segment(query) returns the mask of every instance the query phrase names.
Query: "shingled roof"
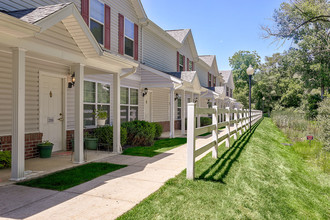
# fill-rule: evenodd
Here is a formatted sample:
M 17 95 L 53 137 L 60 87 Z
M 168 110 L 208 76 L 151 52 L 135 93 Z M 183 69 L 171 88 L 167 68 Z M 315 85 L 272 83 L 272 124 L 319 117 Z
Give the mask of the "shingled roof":
M 200 59 L 204 61 L 207 65 L 212 66 L 215 56 L 216 55 L 202 55 L 204 56 L 199 56 Z
M 182 43 L 186 37 L 190 30 L 191 29 L 180 29 L 176 30 L 165 30 L 166 32 L 179 42 Z
M 196 71 L 184 71 L 182 72 L 167 72 L 167 74 L 171 75 L 178 78 L 188 82 L 192 82 L 196 74 Z
M 74 3 L 63 3 L 61 4 L 51 5 L 28 9 L 12 11 L 6 12 L 7 14 L 17 18 L 23 21 L 33 24 L 47 17 L 68 5 L 72 4 Z
M 228 83 L 229 78 L 232 72 L 231 70 L 220 70 L 219 72 L 223 77 L 224 83 Z

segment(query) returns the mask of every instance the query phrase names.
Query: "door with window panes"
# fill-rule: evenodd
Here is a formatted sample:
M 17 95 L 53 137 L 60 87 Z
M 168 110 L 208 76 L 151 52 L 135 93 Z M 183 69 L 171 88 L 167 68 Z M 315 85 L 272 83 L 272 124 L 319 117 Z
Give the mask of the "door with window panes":
M 120 111 L 121 123 L 125 122 L 130 121 L 138 120 L 138 89 L 133 88 L 121 87 L 121 95 L 120 93 L 121 100 L 120 98 L 121 106 Z
M 84 81 L 84 127 L 96 127 L 97 125 L 94 113 L 97 109 L 99 110 L 103 110 L 107 112 L 108 117 L 106 121 L 106 124 L 110 125 L 110 85 L 106 84 L 89 81 Z

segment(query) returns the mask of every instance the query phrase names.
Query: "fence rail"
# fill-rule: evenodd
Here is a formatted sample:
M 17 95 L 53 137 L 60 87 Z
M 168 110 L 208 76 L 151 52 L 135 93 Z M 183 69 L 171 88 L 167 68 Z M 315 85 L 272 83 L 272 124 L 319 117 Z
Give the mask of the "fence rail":
M 236 141 L 237 136 L 248 130 L 249 126 L 249 111 L 246 109 L 230 109 L 228 106 L 226 109 L 218 108 L 217 106 L 213 106 L 213 108 L 197 108 L 195 103 L 188 103 L 187 114 L 187 179 L 194 179 L 195 175 L 195 166 L 196 158 L 202 155 L 206 152 L 212 149 L 212 157 L 217 159 L 218 155 L 218 147 L 224 140 L 226 143 L 226 147 L 230 147 L 230 139 L 232 135 Z M 204 127 L 196 128 L 196 116 L 204 114 L 212 115 L 212 124 Z M 212 132 L 212 137 L 210 142 L 196 149 L 196 137 L 200 135 L 208 132 Z M 251 113 L 251 121 L 253 122 L 257 121 L 262 118 L 262 111 L 252 110 Z M 218 128 L 222 127 L 225 126 L 225 132 L 220 137 Z M 220 115 L 225 115 L 225 121 L 219 121 Z M 220 118 L 223 120 L 223 117 Z

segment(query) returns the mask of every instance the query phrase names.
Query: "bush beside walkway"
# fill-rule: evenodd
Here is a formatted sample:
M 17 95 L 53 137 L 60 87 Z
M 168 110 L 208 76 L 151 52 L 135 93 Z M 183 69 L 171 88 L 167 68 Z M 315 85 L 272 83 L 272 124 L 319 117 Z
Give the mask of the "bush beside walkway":
M 328 175 L 315 168 L 309 167 L 300 156 L 295 153 L 291 147 L 282 145 L 288 141 L 280 130 L 273 124 L 271 120 L 267 118 L 261 122 L 258 128 L 254 127 L 253 135 L 246 133 L 227 150 L 223 145 L 219 149 L 219 159 L 213 159 L 208 155 L 196 164 L 197 181 L 190 181 L 185 179 L 185 171 L 176 177 L 168 181 L 160 190 L 153 194 L 119 219 L 227 219 L 240 218 L 263 219 L 330 219 L 329 205 L 330 179 Z

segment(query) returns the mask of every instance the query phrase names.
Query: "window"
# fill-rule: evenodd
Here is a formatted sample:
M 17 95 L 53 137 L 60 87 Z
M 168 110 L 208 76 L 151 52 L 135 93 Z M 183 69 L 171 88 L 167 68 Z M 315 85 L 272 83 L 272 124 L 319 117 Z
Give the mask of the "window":
M 180 120 L 181 119 L 181 115 L 182 101 L 181 97 L 178 97 L 177 102 L 177 119 Z
M 87 127 L 94 127 L 96 126 L 96 122 L 95 117 L 93 113 L 94 113 L 96 109 L 106 111 L 108 114 L 108 119 L 106 120 L 106 124 L 110 124 L 109 116 L 110 118 L 110 85 L 88 81 L 84 81 L 84 126 Z
M 125 37 L 124 41 L 125 49 L 125 54 L 130 56 L 133 57 L 134 55 L 134 23 L 129 20 L 126 18 L 125 17 L 124 32 Z
M 138 89 L 129 88 L 123 87 L 121 87 L 120 101 L 121 105 L 120 112 L 121 123 L 125 122 L 130 121 L 138 120 Z
M 191 61 L 189 61 L 188 65 L 188 69 L 189 71 L 193 71 L 193 62 Z
M 216 87 L 216 77 L 214 75 L 213 82 L 213 87 Z
M 184 71 L 184 56 L 180 54 L 179 57 L 179 68 L 180 72 L 183 71 Z
M 210 84 L 212 84 L 211 75 L 212 74 L 208 73 L 208 87 L 209 87 L 213 86 Z
M 98 43 L 103 44 L 104 42 L 104 4 L 101 2 L 97 0 L 91 0 L 90 3 L 90 29 Z
M 229 87 L 226 86 L 226 96 L 230 97 L 228 96 L 230 96 L 229 91 Z
M 230 89 L 230 96 L 232 99 L 233 95 L 233 91 L 234 90 Z

